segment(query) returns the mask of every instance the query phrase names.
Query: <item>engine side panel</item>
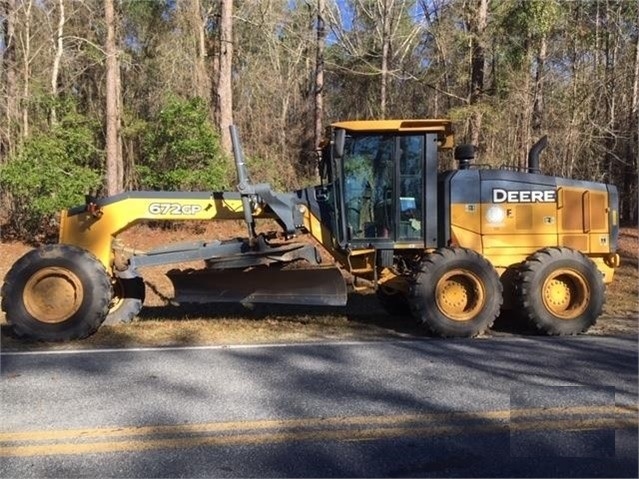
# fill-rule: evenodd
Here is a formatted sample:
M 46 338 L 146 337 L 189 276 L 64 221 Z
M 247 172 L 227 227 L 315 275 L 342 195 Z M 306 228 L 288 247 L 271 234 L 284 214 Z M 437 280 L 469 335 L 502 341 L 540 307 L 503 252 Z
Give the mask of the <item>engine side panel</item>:
M 506 170 L 484 170 L 468 169 L 444 174 L 440 183 L 440 193 L 444 198 L 449 218 L 447 242 L 476 250 L 486 257 L 498 268 L 506 268 L 525 259 L 530 254 L 545 247 L 564 246 L 578 250 L 589 256 L 598 263 L 607 280 L 612 278 L 610 264 L 615 262 L 612 257 L 615 252 L 618 232 L 618 199 L 615 187 L 610 185 Z

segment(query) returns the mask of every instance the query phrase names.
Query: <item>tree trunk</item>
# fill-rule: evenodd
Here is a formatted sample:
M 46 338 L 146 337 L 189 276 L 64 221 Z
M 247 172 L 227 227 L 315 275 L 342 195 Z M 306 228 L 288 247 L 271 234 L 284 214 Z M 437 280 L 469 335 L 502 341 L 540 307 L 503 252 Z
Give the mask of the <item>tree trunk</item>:
M 202 99 L 208 104 L 210 100 L 210 79 L 207 74 L 206 63 L 207 54 L 206 43 L 206 18 L 202 18 L 201 4 L 201 0 L 191 0 L 190 4 L 189 19 L 195 42 L 195 54 L 193 70 L 193 82 L 195 89 L 195 94 Z
M 232 36 L 232 23 L 233 0 L 221 0 L 220 34 L 219 67 L 219 77 L 216 94 L 217 98 L 218 118 L 218 126 L 220 130 L 223 151 L 230 155 L 232 152 L 232 147 L 229 127 L 233 122 L 232 74 L 233 47 Z
M 54 102 L 51 108 L 50 117 L 51 126 L 57 124 L 57 117 L 55 101 L 57 100 L 58 94 L 58 80 L 61 61 L 63 53 L 63 38 L 65 18 L 64 0 L 59 0 L 58 4 L 59 8 L 58 26 L 56 38 L 56 50 L 52 69 L 51 80 L 51 91 Z
M 632 95 L 631 106 L 631 117 L 635 119 L 635 124 L 639 113 L 639 34 L 637 32 L 635 42 L 635 59 L 633 81 Z M 639 14 L 637 19 L 639 25 Z M 635 130 L 633 133 L 637 133 Z
M 23 90 L 22 94 L 24 103 L 22 109 L 22 138 L 27 138 L 29 134 L 29 110 L 28 106 L 30 93 L 31 59 L 31 11 L 33 2 L 30 0 L 26 3 L 24 33 L 23 72 Z
M 17 136 L 15 132 L 18 121 L 17 87 L 16 72 L 15 28 L 16 4 L 15 0 L 4 0 L 2 3 L 2 13 L 5 19 L 4 42 L 3 69 L 5 73 L 6 83 L 6 138 L 2 138 L 0 145 L 0 164 L 6 158 L 14 152 L 14 140 Z
M 107 195 L 111 196 L 119 193 L 123 190 L 122 162 L 119 138 L 120 123 L 118 90 L 119 62 L 118 64 L 115 28 L 115 15 L 114 0 L 105 0 L 105 19 L 107 31 L 107 36 L 105 48 L 106 52 L 106 165 L 106 179 Z
M 485 63 L 485 39 L 484 39 L 488 16 L 488 0 L 479 0 L 476 12 L 471 11 L 470 25 L 471 39 L 471 80 L 469 102 L 472 109 L 470 118 L 469 131 L 470 140 L 473 145 L 479 146 L 482 117 L 482 113 L 477 106 L 481 101 L 484 91 Z
M 389 61 L 390 53 L 391 31 L 391 18 L 392 0 L 390 6 L 388 0 L 382 0 L 381 8 L 382 32 L 382 47 L 381 70 L 380 103 L 380 118 L 386 118 L 387 106 L 387 94 L 389 74 Z
M 314 145 L 315 149 L 319 149 L 320 143 L 323 133 L 323 101 L 324 79 L 324 59 L 325 37 L 326 35 L 324 18 L 325 0 L 318 0 L 317 6 L 318 10 L 317 15 L 317 32 L 315 80 L 314 99 Z
M 636 34 L 635 45 L 635 59 L 633 77 L 633 82 L 631 104 L 628 121 L 629 127 L 630 137 L 627 142 L 626 157 L 626 173 L 624 176 L 624 190 L 629 198 L 626 210 L 621 212 L 623 219 L 630 224 L 636 225 L 639 219 L 638 191 L 637 162 L 637 153 L 639 145 L 639 34 Z
M 536 136 L 540 136 L 542 132 L 544 109 L 544 69 L 547 53 L 547 40 L 544 34 L 540 40 L 540 45 L 537 59 L 533 110 L 532 127 L 533 134 Z

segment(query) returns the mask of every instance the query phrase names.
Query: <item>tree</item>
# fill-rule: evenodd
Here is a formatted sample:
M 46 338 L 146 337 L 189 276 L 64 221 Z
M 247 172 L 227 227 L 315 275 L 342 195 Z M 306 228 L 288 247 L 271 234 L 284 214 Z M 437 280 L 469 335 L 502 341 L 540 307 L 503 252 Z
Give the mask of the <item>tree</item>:
M 216 117 L 222 141 L 222 148 L 225 153 L 230 155 L 232 152 L 232 147 L 229 127 L 233 122 L 233 103 L 232 82 L 233 50 L 233 0 L 221 0 L 221 10 L 219 34 L 219 75 L 216 88 L 217 106 Z
M 317 33 L 316 56 L 315 74 L 314 97 L 314 139 L 313 143 L 315 149 L 319 149 L 320 142 L 322 138 L 323 130 L 323 105 L 324 83 L 324 58 L 325 38 L 326 34 L 324 17 L 325 11 L 325 0 L 317 0 Z
M 104 0 L 105 18 L 107 32 L 105 45 L 106 55 L 106 187 L 108 195 L 114 195 L 123 191 L 123 168 L 120 141 L 119 136 L 120 132 L 119 83 L 119 66 L 115 26 L 116 21 L 115 14 L 114 0 Z
M 64 52 L 64 48 L 63 39 L 65 19 L 64 0 L 58 0 L 58 24 L 56 38 L 56 47 L 52 69 L 51 78 L 51 94 L 55 102 L 58 96 L 58 85 L 61 59 Z M 51 109 L 51 124 L 53 125 L 57 123 L 56 107 L 54 103 Z
M 24 22 L 22 31 L 19 37 L 23 52 L 22 57 L 23 90 L 22 91 L 23 104 L 22 109 L 22 139 L 28 138 L 29 133 L 29 115 L 28 100 L 30 96 L 31 70 L 31 64 L 34 58 L 32 55 L 32 40 L 33 36 L 32 27 L 32 18 L 33 0 L 29 0 L 23 2 L 22 9 L 24 12 Z
M 4 119 L 2 128 L 0 130 L 0 164 L 4 162 L 6 158 L 14 152 L 15 130 L 18 119 L 16 64 L 15 32 L 16 14 L 16 7 L 15 0 L 2 0 L 0 16 L 3 18 L 2 27 L 3 34 L 2 43 L 3 47 L 2 64 L 2 73 L 4 74 L 5 86 Z
M 193 36 L 194 44 L 193 79 L 193 84 L 196 95 L 203 99 L 209 104 L 211 92 L 211 77 L 209 69 L 207 67 L 207 26 L 212 8 L 209 8 L 207 12 L 203 12 L 203 8 L 201 0 L 190 0 L 188 7 L 189 26 Z
M 341 9 L 337 4 L 326 10 L 332 34 L 338 40 L 331 49 L 333 71 L 338 70 L 337 81 L 332 87 L 337 89 L 337 84 L 343 85 L 344 94 L 339 101 L 349 96 L 353 101 L 345 103 L 343 110 L 355 112 L 344 116 L 384 118 L 398 109 L 391 102 L 397 95 L 393 83 L 394 79 L 402 81 L 409 77 L 404 70 L 404 62 L 411 56 L 423 27 L 423 23 L 413 23 L 410 18 L 410 12 L 415 6 L 415 2 L 409 1 L 381 0 L 370 1 L 360 0 L 345 1 Z
M 488 19 L 488 0 L 477 0 L 475 8 L 470 9 L 468 20 L 468 26 L 471 36 L 470 44 L 471 56 L 470 88 L 469 101 L 471 108 L 475 107 L 472 111 L 469 124 L 470 140 L 473 145 L 479 145 L 481 128 L 482 114 L 478 104 L 481 103 L 484 93 L 485 52 L 486 48 L 485 35 Z

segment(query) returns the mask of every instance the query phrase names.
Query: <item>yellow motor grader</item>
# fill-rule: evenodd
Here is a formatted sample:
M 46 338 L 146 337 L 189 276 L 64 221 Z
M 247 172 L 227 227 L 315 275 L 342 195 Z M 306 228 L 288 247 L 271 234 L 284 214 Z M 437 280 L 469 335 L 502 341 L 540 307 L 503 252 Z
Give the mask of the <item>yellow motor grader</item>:
M 412 314 L 440 337 L 473 337 L 490 328 L 501 309 L 517 309 L 541 331 L 553 335 L 578 334 L 593 325 L 603 309 L 605 283 L 611 282 L 620 258 L 616 252 L 618 232 L 618 192 L 613 185 L 542 175 L 538 158 L 547 141 L 546 136 L 531 148 L 527 168 L 492 168 L 474 164 L 474 147 L 462 144 L 453 150 L 458 168 L 440 172 L 439 153 L 454 146 L 451 121 L 441 119 L 342 121 L 329 126 L 319 165 L 321 185 L 286 193 L 274 192 L 269 185 L 250 182 L 236 129 L 231 129 L 238 179 L 237 192 L 194 192 L 132 191 L 105 198 L 87 197 L 85 204 L 62 211 L 58 244 L 46 245 L 28 252 L 11 267 L 2 286 L 2 308 L 17 335 L 39 340 L 56 341 L 87 337 L 102 325 L 129 321 L 139 313 L 144 301 L 145 287 L 139 268 L 203 260 L 204 269 L 169 272 L 177 303 L 256 302 L 345 305 L 348 289 L 339 268 L 322 266 L 318 246 L 332 254 L 342 271 L 373 285 L 383 306 L 390 312 Z M 243 219 L 247 226 L 247 238 L 215 239 L 169 245 L 137 253 L 118 242 L 117 235 L 140 221 L 231 220 Z M 274 219 L 281 228 L 277 238 L 256 231 L 256 220 Z M 295 240 L 301 235 L 310 235 L 315 242 Z

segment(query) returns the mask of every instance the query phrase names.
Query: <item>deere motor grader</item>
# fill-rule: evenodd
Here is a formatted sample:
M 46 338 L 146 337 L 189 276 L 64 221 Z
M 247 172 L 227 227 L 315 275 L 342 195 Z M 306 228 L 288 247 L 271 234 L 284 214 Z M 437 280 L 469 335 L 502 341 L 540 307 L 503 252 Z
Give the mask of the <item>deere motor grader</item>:
M 447 119 L 348 121 L 330 125 L 319 162 L 321 185 L 286 193 L 274 192 L 268 184 L 253 184 L 248 177 L 236 130 L 231 130 L 238 179 L 237 192 L 194 192 L 132 191 L 105 198 L 87 197 L 85 204 L 62 211 L 58 243 L 34 249 L 18 260 L 7 274 L 2 287 L 2 307 L 17 336 L 52 341 L 87 337 L 102 325 L 131 321 L 143 306 L 145 287 L 139 268 L 198 261 L 204 268 L 169 271 L 177 303 L 215 303 L 220 301 L 344 305 L 348 297 L 344 276 L 372 284 L 387 311 L 412 314 L 437 335 L 451 337 L 474 337 L 489 328 L 502 309 L 516 310 L 543 332 L 553 335 L 578 334 L 593 325 L 603 309 L 605 283 L 611 282 L 620 258 L 616 252 L 618 232 L 618 192 L 613 185 L 543 175 L 539 166 L 539 156 L 546 143 L 545 137 L 532 147 L 526 169 L 484 167 L 473 163 L 474 149 L 470 144 L 455 147 L 456 170 L 439 171 L 438 153 L 454 147 L 452 124 Z M 144 252 L 135 252 L 118 241 L 117 234 L 144 220 L 239 220 L 247 222 L 247 237 L 225 240 L 214 239 L 168 245 Z M 256 220 L 274 219 L 283 230 L 276 235 L 256 233 Z M 333 255 L 339 268 L 322 265 L 318 245 Z M 310 235 L 315 242 L 295 240 L 301 235 Z

